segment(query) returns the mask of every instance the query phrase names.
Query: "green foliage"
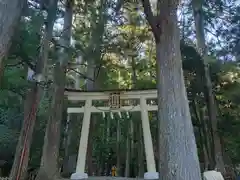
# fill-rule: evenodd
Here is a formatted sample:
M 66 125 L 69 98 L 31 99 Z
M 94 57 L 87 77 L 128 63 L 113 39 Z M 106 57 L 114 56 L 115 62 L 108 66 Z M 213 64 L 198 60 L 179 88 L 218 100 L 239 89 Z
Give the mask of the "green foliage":
M 14 155 L 15 151 L 15 149 L 18 138 L 19 133 L 18 132 L 11 129 L 7 126 L 3 124 L 0 124 L 0 157 L 3 160 L 9 160 L 10 157 Z

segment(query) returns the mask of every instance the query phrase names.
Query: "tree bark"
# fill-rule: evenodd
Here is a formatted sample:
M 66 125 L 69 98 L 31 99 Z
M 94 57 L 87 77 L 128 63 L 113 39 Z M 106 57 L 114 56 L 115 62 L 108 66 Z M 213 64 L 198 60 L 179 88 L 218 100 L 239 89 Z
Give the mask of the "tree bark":
M 96 123 L 97 119 L 96 118 L 98 117 L 94 116 L 96 117 L 92 117 L 90 124 L 90 130 L 88 142 L 87 153 L 87 159 L 88 175 L 91 176 L 92 176 L 94 172 L 93 164 L 93 160 L 92 156 L 93 152 L 93 133 L 95 130 Z
M 109 164 L 111 149 L 109 148 L 111 133 L 110 128 L 111 130 L 111 121 L 112 121 L 111 117 L 108 118 L 106 118 L 106 144 L 107 156 L 104 158 L 106 158 L 104 162 L 105 166 L 104 164 L 104 170 L 106 174 L 106 176 L 109 175 L 109 169 L 110 171 L 109 167 L 109 165 L 111 169 L 111 165 Z
M 70 46 L 71 30 L 72 24 L 73 8 L 74 0 L 68 0 L 66 3 L 65 11 L 64 24 L 64 28 L 62 38 L 60 39 L 61 49 L 59 52 L 59 60 L 56 64 L 54 71 L 54 75 L 53 94 L 52 101 L 49 113 L 49 117 L 46 129 L 44 141 L 43 152 L 41 161 L 41 165 L 36 179 L 39 180 L 51 180 L 55 178 L 59 175 L 58 166 L 58 160 L 60 140 L 60 135 L 62 115 L 62 111 L 64 98 L 64 94 L 66 74 L 66 69 L 69 56 L 67 51 Z M 57 7 L 57 0 L 55 0 L 56 5 L 54 11 L 56 11 Z
M 91 176 L 92 176 L 93 172 L 93 160 L 92 156 L 93 152 L 93 133 L 95 129 L 97 121 L 97 116 L 93 116 L 95 115 L 91 116 L 90 128 L 88 140 L 87 155 L 87 159 L 88 175 Z M 96 82 L 94 70 L 95 70 L 95 65 L 94 67 L 95 62 L 94 61 L 90 59 L 88 63 L 87 70 L 87 77 L 91 79 L 89 79 L 85 80 L 87 81 L 86 86 L 87 91 L 94 91 L 92 90 L 96 89 Z M 90 81 L 93 80 L 95 81 Z
M 134 165 L 133 161 L 134 155 L 134 126 L 133 117 L 135 116 L 132 116 L 130 120 L 130 128 L 129 132 L 130 142 L 130 147 L 128 148 L 130 148 L 129 152 L 130 150 L 129 165 L 129 176 L 133 177 L 134 171 Z
M 18 178 L 22 180 L 26 177 L 27 173 L 28 161 L 30 149 L 30 147 L 32 139 L 32 135 L 35 123 L 36 117 L 36 108 L 37 108 L 35 103 L 39 103 L 39 94 L 37 89 L 38 89 L 37 85 L 34 84 L 32 89 L 28 92 L 25 100 L 24 111 L 24 119 L 22 127 L 17 146 L 15 154 L 14 161 L 10 174 L 10 178 L 11 180 L 15 180 Z M 21 159 L 21 155 L 22 157 L 23 155 L 22 160 Z M 21 169 L 18 168 L 21 166 Z
M 139 140 L 138 141 L 138 177 L 143 177 L 144 173 L 144 152 L 143 137 L 142 123 L 139 122 L 138 129 L 139 134 L 138 135 Z
M 207 101 L 209 117 L 211 124 L 213 138 L 215 163 L 215 169 L 221 170 L 220 171 L 224 174 L 225 172 L 224 163 L 222 151 L 221 142 L 218 131 L 218 126 L 217 128 L 218 123 L 217 116 L 217 109 L 214 96 L 211 79 L 210 77 L 207 59 L 208 55 L 207 54 L 207 48 L 205 40 L 204 25 L 203 9 L 202 8 L 204 1 L 205 0 L 193 0 L 192 2 L 193 12 L 195 24 L 196 34 L 197 40 L 198 50 L 203 59 L 204 69 L 205 90 L 205 94 Z
M 131 168 L 130 176 L 133 177 L 134 177 L 135 172 L 133 171 L 135 170 L 134 159 L 135 152 L 134 151 L 134 137 L 135 139 L 134 134 L 134 129 L 136 129 L 135 125 L 134 124 L 135 114 L 133 113 L 130 119 L 130 137 L 131 141 L 130 146 L 130 170 Z M 132 87 L 130 88 L 135 89 L 136 87 L 137 82 L 136 65 L 135 58 L 133 55 L 131 58 L 132 74 L 131 78 L 132 82 Z
M 204 130 L 205 126 L 203 125 L 199 111 L 196 104 L 195 99 L 193 99 L 192 105 L 193 111 L 195 115 L 195 117 L 198 122 L 199 126 L 198 126 L 200 142 L 203 156 L 204 160 L 204 165 L 203 169 L 206 170 L 208 169 L 210 163 L 209 159 L 209 155 L 207 150 L 207 144 L 205 143 L 208 143 L 204 141 L 204 135 L 206 135 Z
M 69 147 L 71 142 L 71 138 L 72 132 L 70 128 L 72 123 L 71 118 L 70 119 L 71 114 L 68 114 L 67 119 L 65 130 L 63 143 L 64 149 L 64 157 L 63 164 L 62 173 L 64 176 L 68 175 L 69 171 L 68 165 L 69 157 Z
M 209 125 L 208 120 L 208 118 L 207 120 L 204 113 L 204 109 L 199 109 L 200 113 L 200 118 L 202 126 L 203 137 L 205 145 L 206 152 L 208 156 L 209 162 L 209 166 L 207 168 L 212 170 L 213 169 L 214 169 L 215 164 L 214 157 L 212 155 L 212 145 L 211 147 L 212 138 Z
M 4 69 L 5 63 L 4 57 L 0 62 L 0 89 L 3 82 L 2 81 L 4 73 Z
M 37 83 L 33 83 L 31 88 L 28 92 L 25 99 L 25 105 L 24 103 L 25 108 L 24 113 L 24 120 L 18 142 L 15 154 L 14 161 L 11 171 L 10 175 L 10 179 L 12 180 L 16 180 L 19 175 L 20 179 L 20 180 L 24 179 L 27 171 L 29 154 L 33 131 L 35 123 L 36 117 L 36 110 L 40 101 L 40 99 L 42 92 L 42 87 L 39 87 Z M 55 20 L 56 12 L 52 11 L 51 11 L 51 7 L 55 5 L 51 5 L 48 11 L 52 12 L 48 15 L 47 23 L 43 39 L 43 44 L 40 55 L 39 54 L 39 59 L 37 62 L 36 71 L 36 75 L 43 74 L 44 74 L 44 70 L 46 66 L 46 63 L 48 59 L 49 47 L 49 43 L 52 37 L 53 25 Z M 21 157 L 23 154 L 23 159 L 21 163 Z M 21 165 L 22 169 L 19 169 L 20 163 Z
M 125 175 L 123 176 L 128 177 L 129 177 L 130 163 L 130 142 L 129 133 L 128 133 L 126 141 L 126 153 L 125 168 L 125 174 L 124 172 Z
M 121 127 L 120 120 L 122 120 L 118 118 L 117 121 L 117 140 L 116 147 L 117 161 L 116 165 L 117 169 L 117 175 L 120 176 L 120 172 L 121 160 L 120 155 L 121 157 L 120 152 L 120 148 L 121 134 Z
M 200 170 L 196 144 L 191 119 L 189 107 L 183 75 L 182 66 L 180 47 L 180 39 L 179 30 L 177 24 L 177 10 L 179 2 L 176 0 L 163 0 L 159 2 L 160 6 L 159 12 L 160 10 L 159 16 L 154 17 L 151 8 L 149 0 L 142 0 L 144 7 L 144 11 L 148 21 L 151 26 L 153 34 L 155 38 L 156 45 L 157 65 L 157 73 L 158 105 L 159 142 L 161 147 L 160 158 L 160 165 L 159 169 L 160 175 L 160 179 L 165 180 L 201 180 Z
M 24 5 L 26 5 L 27 1 L 28 0 L 1 0 L 0 5 L 0 52 L 0 75 L 4 75 L 3 74 L 4 68 L 3 60 L 6 55 L 11 44 L 11 39 L 13 35 L 20 20 L 22 12 Z M 1 76 L 0 77 L 0 85 L 1 83 Z

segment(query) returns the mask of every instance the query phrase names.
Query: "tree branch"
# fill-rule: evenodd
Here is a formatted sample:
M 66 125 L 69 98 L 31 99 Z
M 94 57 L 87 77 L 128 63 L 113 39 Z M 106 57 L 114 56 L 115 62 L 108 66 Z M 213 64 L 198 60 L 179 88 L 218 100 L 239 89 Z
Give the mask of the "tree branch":
M 116 14 L 118 14 L 122 7 L 124 3 L 124 0 L 118 0 L 116 4 L 115 10 Z
M 155 41 L 158 42 L 159 42 L 161 33 L 161 26 L 160 28 L 161 20 L 160 15 L 154 16 L 152 10 L 151 5 L 149 0 L 141 0 L 142 2 L 142 3 L 144 10 L 145 15 L 148 22 L 151 28 L 151 30 L 155 38 Z M 158 6 L 160 6 L 159 4 L 158 2 Z
M 85 79 L 89 80 L 93 82 L 95 81 L 91 78 L 90 78 L 83 74 L 79 72 L 74 69 L 70 68 L 69 67 L 67 71 L 73 71 L 78 74 Z
M 151 8 L 150 1 L 148 0 L 141 0 L 142 2 L 142 6 L 143 4 L 144 11 L 146 18 L 149 23 L 151 27 L 151 28 L 155 27 L 155 22 L 154 18 L 155 19 Z
M 22 64 L 23 62 L 21 60 L 20 62 L 13 64 L 6 64 L 6 67 L 14 67 Z
M 22 63 L 23 62 L 29 66 L 27 67 L 30 67 L 35 73 L 36 69 L 36 65 L 32 64 L 30 60 L 28 59 L 22 59 Z

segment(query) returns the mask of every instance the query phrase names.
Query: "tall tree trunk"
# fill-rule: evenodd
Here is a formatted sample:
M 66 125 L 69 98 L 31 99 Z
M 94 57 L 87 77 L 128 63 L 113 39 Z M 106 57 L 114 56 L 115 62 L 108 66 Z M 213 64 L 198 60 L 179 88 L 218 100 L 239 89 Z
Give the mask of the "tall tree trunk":
M 91 176 L 92 176 L 93 172 L 93 160 L 92 156 L 93 152 L 93 133 L 95 129 L 97 121 L 97 116 L 91 116 L 90 128 L 89 133 L 88 143 L 87 152 L 87 159 L 88 175 Z M 86 80 L 86 87 L 87 91 L 93 91 L 96 87 L 96 82 L 94 70 L 95 70 L 94 65 L 95 63 L 91 58 L 88 63 L 87 70 L 87 77 L 89 78 L 91 78 Z M 92 81 L 93 80 L 95 81 Z
M 223 173 L 225 173 L 224 163 L 220 138 L 218 133 L 218 129 L 217 124 L 218 124 L 217 115 L 217 109 L 214 96 L 211 79 L 210 77 L 207 59 L 208 55 L 207 54 L 207 49 L 205 40 L 204 27 L 204 20 L 203 7 L 204 0 L 193 0 L 192 2 L 193 12 L 195 24 L 196 34 L 197 40 L 198 50 L 203 59 L 204 69 L 205 87 L 206 91 L 205 95 L 207 100 L 208 108 L 209 118 L 211 122 L 213 137 L 214 151 L 215 161 L 216 163 L 215 168 L 219 170 Z
M 104 162 L 105 162 L 104 170 L 107 176 L 109 173 L 109 166 L 113 166 L 110 163 L 110 157 L 111 149 L 109 147 L 110 143 L 111 131 L 111 126 L 112 116 L 109 117 L 111 118 L 106 118 L 107 122 L 106 120 L 106 144 L 107 156 Z
M 93 132 L 95 131 L 95 127 L 97 118 L 96 116 L 93 116 L 90 123 L 90 130 L 88 142 L 87 153 L 87 159 L 88 175 L 91 176 L 92 176 L 94 172 L 93 164 L 93 160 L 92 156 L 93 152 Z
M 129 121 L 129 126 L 127 135 L 126 146 L 126 156 L 125 173 L 125 177 L 129 177 L 130 173 L 130 169 L 132 169 L 132 163 L 131 161 L 133 157 L 134 140 L 133 133 L 134 126 L 133 121 L 133 117 L 131 117 L 127 120 Z M 131 75 L 132 83 L 132 89 L 134 89 L 135 88 L 137 79 L 136 74 L 135 63 L 134 58 L 133 56 L 131 60 L 132 70 L 132 77 Z
M 93 132 L 95 131 L 97 120 L 97 116 L 92 116 L 92 118 L 90 124 L 90 130 L 88 142 L 87 153 L 87 159 L 88 175 L 91 176 L 92 176 L 95 171 L 93 165 L 93 156 L 92 158 L 93 154 Z
M 138 175 L 139 177 L 143 177 L 144 173 L 144 149 L 143 140 L 143 136 L 142 123 L 139 122 L 138 125 L 139 123 L 138 128 L 139 129 L 138 132 L 139 132 L 138 137 L 139 138 L 138 145 Z
M 138 150 L 138 157 L 137 155 L 138 163 L 137 167 L 138 171 L 138 174 L 136 174 L 140 177 L 143 177 L 144 171 L 144 150 L 143 139 L 142 125 L 141 121 L 137 127 L 136 125 L 136 128 L 138 132 L 137 136 L 138 140 L 137 148 Z M 132 89 L 135 89 L 137 85 L 137 81 L 136 66 L 135 58 L 133 56 L 132 59 L 131 63 L 132 67 L 132 78 L 131 76 L 132 82 Z M 152 48 L 151 46 L 150 54 L 151 54 Z M 151 60 L 151 55 L 149 55 L 149 56 Z
M 3 60 L 6 55 L 11 44 L 11 39 L 21 18 L 21 16 L 24 5 L 26 5 L 27 1 L 28 0 L 1 0 L 0 5 L 0 27 L 1 25 L 0 34 L 0 86 L 1 84 L 1 75 L 3 75 L 4 67 Z
M 79 72 L 81 71 L 81 68 L 79 67 L 76 68 L 75 79 L 75 85 L 74 83 L 75 87 L 74 85 L 75 89 L 79 89 L 80 87 L 80 76 Z M 82 58 L 80 54 L 76 59 L 76 64 L 82 64 Z
M 15 154 L 14 161 L 10 174 L 10 179 L 13 180 L 18 180 L 16 179 L 22 180 L 26 177 L 27 173 L 28 161 L 29 157 L 30 147 L 32 139 L 32 135 L 35 123 L 36 115 L 37 104 L 39 101 L 39 97 L 38 88 L 36 84 L 31 85 L 33 86 L 32 88 L 27 94 L 24 105 L 24 119 L 22 127 L 17 146 Z
M 134 156 L 134 126 L 133 117 L 132 115 L 130 122 L 130 128 L 129 132 L 130 142 L 130 150 L 129 165 L 129 172 L 130 170 L 129 175 L 130 176 L 132 177 L 134 173 L 134 164 L 133 160 Z
M 0 62 L 0 87 L 1 89 L 3 74 L 4 76 L 4 71 L 5 67 L 4 69 L 5 65 L 5 58 L 3 58 Z
M 133 113 L 130 119 L 130 141 L 131 139 L 130 148 L 130 167 L 131 171 L 130 176 L 134 177 L 134 170 L 135 168 L 134 163 L 134 159 L 133 159 L 135 154 L 134 149 L 134 128 L 135 128 L 134 124 L 135 114 Z M 130 88 L 135 89 L 136 87 L 137 82 L 136 65 L 135 58 L 133 55 L 131 58 L 132 74 L 131 78 L 132 80 L 132 87 Z
M 91 40 L 88 47 L 86 51 L 89 55 L 88 60 L 87 77 L 91 78 L 87 80 L 87 90 L 93 90 L 97 87 L 97 83 L 95 78 L 97 78 L 95 75 L 95 71 L 96 65 L 95 67 L 96 62 L 100 64 L 101 56 L 101 46 L 103 42 L 103 37 L 105 29 L 105 26 L 107 22 L 108 16 L 106 16 L 107 6 L 106 0 L 101 0 L 100 3 L 101 5 L 99 9 L 100 13 L 99 12 L 99 17 L 92 17 L 96 20 L 95 18 L 99 19 L 96 27 L 94 24 L 91 33 L 92 35 Z M 88 162 L 88 166 L 93 166 L 92 163 L 92 155 L 91 155 L 93 150 L 90 146 L 92 146 L 93 141 L 92 138 L 89 138 L 88 146 Z M 105 170 L 103 169 L 102 169 L 105 165 L 102 164 L 105 163 L 105 159 L 101 159 L 104 157 L 102 156 L 101 156 L 99 164 L 100 164 L 100 169 L 98 167 L 98 171 L 99 175 L 102 171 L 99 169 Z M 92 126 L 90 126 L 90 132 L 94 132 L 93 131 L 96 125 Z M 95 23 L 95 20 L 91 22 Z M 97 116 L 93 116 L 94 119 Z M 91 80 L 95 80 L 94 82 Z
M 204 109 L 199 109 L 200 115 L 199 113 L 200 117 L 202 128 L 204 143 L 206 148 L 205 149 L 208 156 L 209 162 L 209 166 L 206 168 L 210 169 L 214 169 L 215 163 L 214 157 L 212 155 L 212 148 L 211 143 L 212 145 L 211 141 L 212 142 L 211 134 L 208 121 L 208 118 L 205 117 Z
M 127 177 L 129 177 L 130 161 L 130 150 L 129 152 L 130 148 L 130 142 L 129 133 L 128 133 L 126 141 L 126 153 L 125 168 L 125 172 L 124 176 Z
M 121 135 L 121 131 L 120 127 L 121 128 L 120 120 L 118 117 L 117 122 L 117 142 L 116 147 L 117 161 L 116 165 L 117 169 L 117 175 L 120 176 L 120 172 L 121 160 L 120 155 L 121 157 L 120 152 L 120 147 Z
M 11 171 L 10 175 L 10 179 L 13 180 L 19 179 L 18 178 L 22 180 L 26 175 L 28 163 L 29 153 L 32 137 L 34 126 L 35 124 L 37 108 L 40 101 L 40 99 L 42 92 L 42 88 L 38 86 L 38 84 L 37 83 L 33 83 L 31 88 L 27 93 L 24 106 L 25 106 L 24 111 L 24 120 L 18 142 L 15 154 L 14 161 Z M 39 60 L 37 61 L 36 72 L 36 76 L 42 76 L 46 73 L 45 72 L 46 63 L 48 59 L 49 47 L 49 43 L 52 37 L 53 25 L 55 20 L 56 14 L 56 10 L 53 8 L 57 6 L 57 5 L 56 1 L 55 4 L 51 3 L 49 7 L 48 12 L 47 22 L 43 39 L 43 44 L 40 55 L 39 56 Z M 20 167 L 21 169 L 18 168 Z
M 159 141 L 161 149 L 160 156 L 160 164 L 159 169 L 160 175 L 160 179 L 165 180 L 201 180 L 199 162 L 193 128 L 186 91 L 183 75 L 181 58 L 179 30 L 177 24 L 177 10 L 179 2 L 178 0 L 161 0 L 160 3 L 159 16 L 154 17 L 149 0 L 142 0 L 146 17 L 152 29 L 156 44 L 157 66 L 157 78 L 158 100 L 158 113 Z
M 64 153 L 63 168 L 63 174 L 64 176 L 68 174 L 69 172 L 68 164 L 69 158 L 69 148 L 71 141 L 71 136 L 72 132 L 70 128 L 71 128 L 72 121 L 70 120 L 71 118 L 70 119 L 70 114 L 68 114 L 67 119 L 65 130 L 64 137 L 63 146 L 64 144 Z
M 103 156 L 103 152 L 100 152 L 100 153 L 97 164 L 97 170 L 96 174 L 97 176 L 101 176 L 103 169 L 102 171 L 103 167 L 103 164 L 104 160 Z M 105 132 L 103 129 L 101 136 L 102 137 L 101 140 L 102 143 L 105 143 L 104 139 L 105 141 Z M 103 122 L 105 126 L 105 121 L 106 115 L 103 119 Z
M 60 132 L 61 128 L 62 112 L 64 97 L 64 93 L 66 74 L 66 70 L 67 64 L 69 57 L 67 49 L 68 49 L 70 45 L 71 31 L 72 24 L 73 8 L 74 0 L 68 0 L 66 3 L 65 11 L 64 24 L 64 28 L 62 37 L 60 41 L 62 48 L 59 52 L 59 60 L 56 64 L 54 72 L 53 97 L 49 113 L 49 117 L 46 129 L 42 156 L 40 169 L 37 176 L 36 180 L 51 180 L 58 176 L 58 159 L 60 140 Z
M 131 60 L 132 72 L 132 77 L 131 75 L 132 83 L 132 89 L 136 88 L 137 81 L 136 66 L 135 58 L 133 56 Z
M 98 165 L 98 169 L 97 176 L 102 176 L 104 174 L 104 170 L 105 162 L 106 159 L 104 155 L 105 155 L 105 152 L 101 152 L 100 155 Z M 102 144 L 106 145 L 106 133 L 105 128 L 102 132 L 102 136 L 101 140 Z M 103 119 L 104 128 L 105 126 L 106 128 L 107 117 L 106 115 Z
M 209 156 L 207 152 L 207 148 L 206 143 L 204 140 L 204 127 L 205 127 L 202 122 L 200 114 L 196 104 L 195 99 L 193 99 L 192 105 L 194 114 L 195 114 L 196 119 L 198 122 L 198 126 L 200 141 L 201 146 L 204 160 L 204 170 L 207 170 L 209 166 L 210 162 L 209 163 L 209 158 L 208 158 Z

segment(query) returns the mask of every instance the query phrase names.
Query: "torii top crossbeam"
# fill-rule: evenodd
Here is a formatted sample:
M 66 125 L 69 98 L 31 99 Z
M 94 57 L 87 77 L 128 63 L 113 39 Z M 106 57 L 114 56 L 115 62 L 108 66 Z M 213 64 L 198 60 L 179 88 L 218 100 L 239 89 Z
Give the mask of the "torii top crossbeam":
M 117 95 L 118 95 L 120 100 L 137 99 L 144 98 L 145 100 L 152 99 L 156 99 L 157 97 L 157 90 L 155 89 L 134 90 L 125 89 L 117 90 L 95 91 L 86 91 L 75 89 L 65 89 L 65 94 L 67 97 L 69 101 L 84 101 L 89 100 L 93 101 L 97 100 L 101 100 L 105 101 L 110 99 L 110 96 Z M 133 105 L 122 106 L 118 108 L 114 108 L 115 110 L 120 111 L 141 111 L 140 105 L 141 104 L 133 106 Z M 90 111 L 93 112 L 98 112 L 114 110 L 109 107 L 110 106 L 98 107 L 92 106 Z M 82 113 L 84 112 L 84 108 L 82 107 L 69 107 L 68 109 L 68 113 Z M 148 111 L 156 111 L 157 109 L 157 105 L 149 105 L 147 103 L 145 109 Z M 115 99 L 113 98 L 114 101 L 116 101 L 116 97 Z

